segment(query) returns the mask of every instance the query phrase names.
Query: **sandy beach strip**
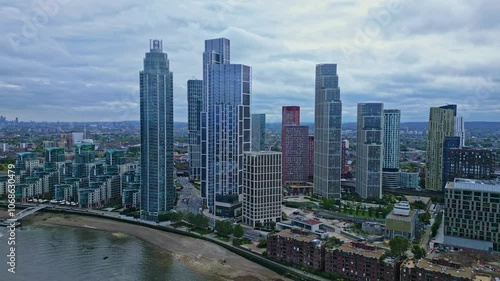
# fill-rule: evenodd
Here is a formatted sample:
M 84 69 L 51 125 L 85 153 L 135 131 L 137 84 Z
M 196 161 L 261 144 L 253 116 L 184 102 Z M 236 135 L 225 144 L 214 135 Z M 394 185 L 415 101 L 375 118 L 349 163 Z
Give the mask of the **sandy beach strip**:
M 196 270 L 205 274 L 216 276 L 233 281 L 289 281 L 290 279 L 281 276 L 277 273 L 231 252 L 224 248 L 206 241 L 176 234 L 157 230 L 142 226 L 117 221 L 85 216 L 80 216 L 72 214 L 58 214 L 41 212 L 30 216 L 23 221 L 24 224 L 33 225 L 54 225 L 101 230 L 116 233 L 121 233 L 134 236 L 161 249 L 171 253 L 174 257 Z M 8 213 L 0 208 L 0 218 L 6 218 Z M 227 261 L 222 265 L 221 260 Z

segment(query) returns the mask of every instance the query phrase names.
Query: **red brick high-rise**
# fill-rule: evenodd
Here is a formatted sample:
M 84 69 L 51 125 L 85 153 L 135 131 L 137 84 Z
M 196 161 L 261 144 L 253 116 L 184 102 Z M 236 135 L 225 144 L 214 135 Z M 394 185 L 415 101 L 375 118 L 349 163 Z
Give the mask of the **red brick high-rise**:
M 308 126 L 300 126 L 300 106 L 282 106 L 282 136 L 281 140 L 282 152 L 282 171 L 283 175 L 282 179 L 283 183 L 290 182 L 308 181 L 309 177 L 310 160 Z

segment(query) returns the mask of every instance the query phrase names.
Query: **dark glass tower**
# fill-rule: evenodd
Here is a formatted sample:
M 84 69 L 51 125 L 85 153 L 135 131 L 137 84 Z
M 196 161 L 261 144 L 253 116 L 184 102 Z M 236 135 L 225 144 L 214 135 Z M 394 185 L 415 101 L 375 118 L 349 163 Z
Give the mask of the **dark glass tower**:
M 169 68 L 169 61 L 166 53 L 162 53 L 162 40 L 150 40 L 150 52 L 146 53 L 144 60 L 144 70 L 140 72 L 140 110 L 141 132 L 141 218 L 157 222 L 159 215 L 172 209 L 175 201 L 175 188 L 173 180 L 173 75 Z
M 199 180 L 200 176 L 201 162 L 201 151 L 200 147 L 201 135 L 200 117 L 201 117 L 203 93 L 203 80 L 188 80 L 187 83 L 188 111 L 188 120 L 189 142 L 189 148 L 188 152 L 189 160 L 189 174 L 191 180 Z

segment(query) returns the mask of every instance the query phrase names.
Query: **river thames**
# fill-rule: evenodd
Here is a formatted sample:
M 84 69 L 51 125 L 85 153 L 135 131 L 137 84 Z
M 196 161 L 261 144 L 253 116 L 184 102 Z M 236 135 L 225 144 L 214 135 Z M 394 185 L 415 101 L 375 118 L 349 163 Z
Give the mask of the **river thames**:
M 113 233 L 89 229 L 53 226 L 28 225 L 16 230 L 16 274 L 8 273 L 7 255 L 9 254 L 8 233 L 5 227 L 0 228 L 0 272 L 1 280 L 18 281 L 77 281 L 81 280 L 104 281 L 162 281 L 166 280 L 179 281 L 216 281 L 225 280 L 212 276 L 205 276 L 177 260 L 169 253 L 156 248 L 134 237 L 118 233 Z

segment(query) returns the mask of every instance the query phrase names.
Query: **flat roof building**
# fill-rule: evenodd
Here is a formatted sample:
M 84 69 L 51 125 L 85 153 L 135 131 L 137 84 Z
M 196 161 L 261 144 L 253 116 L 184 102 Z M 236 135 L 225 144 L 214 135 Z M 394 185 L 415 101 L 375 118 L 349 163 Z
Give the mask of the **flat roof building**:
M 364 243 L 356 242 L 352 242 L 348 244 L 343 244 L 337 247 L 329 248 L 325 250 L 325 272 L 330 273 L 337 273 L 343 278 L 350 280 L 397 280 L 399 276 L 399 269 L 400 263 L 398 259 L 392 258 L 385 255 L 387 251 Z
M 445 189 L 445 202 L 444 225 L 445 238 L 443 243 L 459 247 L 483 250 L 488 250 L 499 251 L 500 233 L 499 227 L 500 221 L 500 179 L 494 180 L 481 180 L 461 179 L 459 178 L 452 182 L 448 182 Z
M 471 267 L 464 267 L 445 259 L 438 259 L 436 258 L 431 260 L 426 258 L 417 260 L 411 258 L 402 263 L 400 273 L 400 281 L 425 281 L 429 280 L 444 281 L 467 281 L 471 280 L 476 281 L 488 281 L 492 280 L 491 276 L 480 274 L 475 274 Z
M 262 151 L 260 152 L 249 152 L 245 153 L 244 158 L 243 193 L 243 223 L 253 227 L 279 222 L 281 219 L 282 193 L 281 152 Z
M 393 210 L 387 215 L 386 219 L 386 223 L 385 236 L 391 239 L 397 236 L 400 236 L 410 240 L 414 239 L 417 234 L 418 230 L 418 210 L 410 210 L 409 202 L 403 201 L 395 205 Z
M 268 236 L 267 247 L 267 255 L 270 259 L 281 262 L 287 262 L 298 266 L 320 271 L 324 270 L 324 252 L 325 246 L 324 242 L 320 240 L 318 236 L 310 233 L 310 232 L 297 229 L 286 229 L 278 233 L 271 234 Z

